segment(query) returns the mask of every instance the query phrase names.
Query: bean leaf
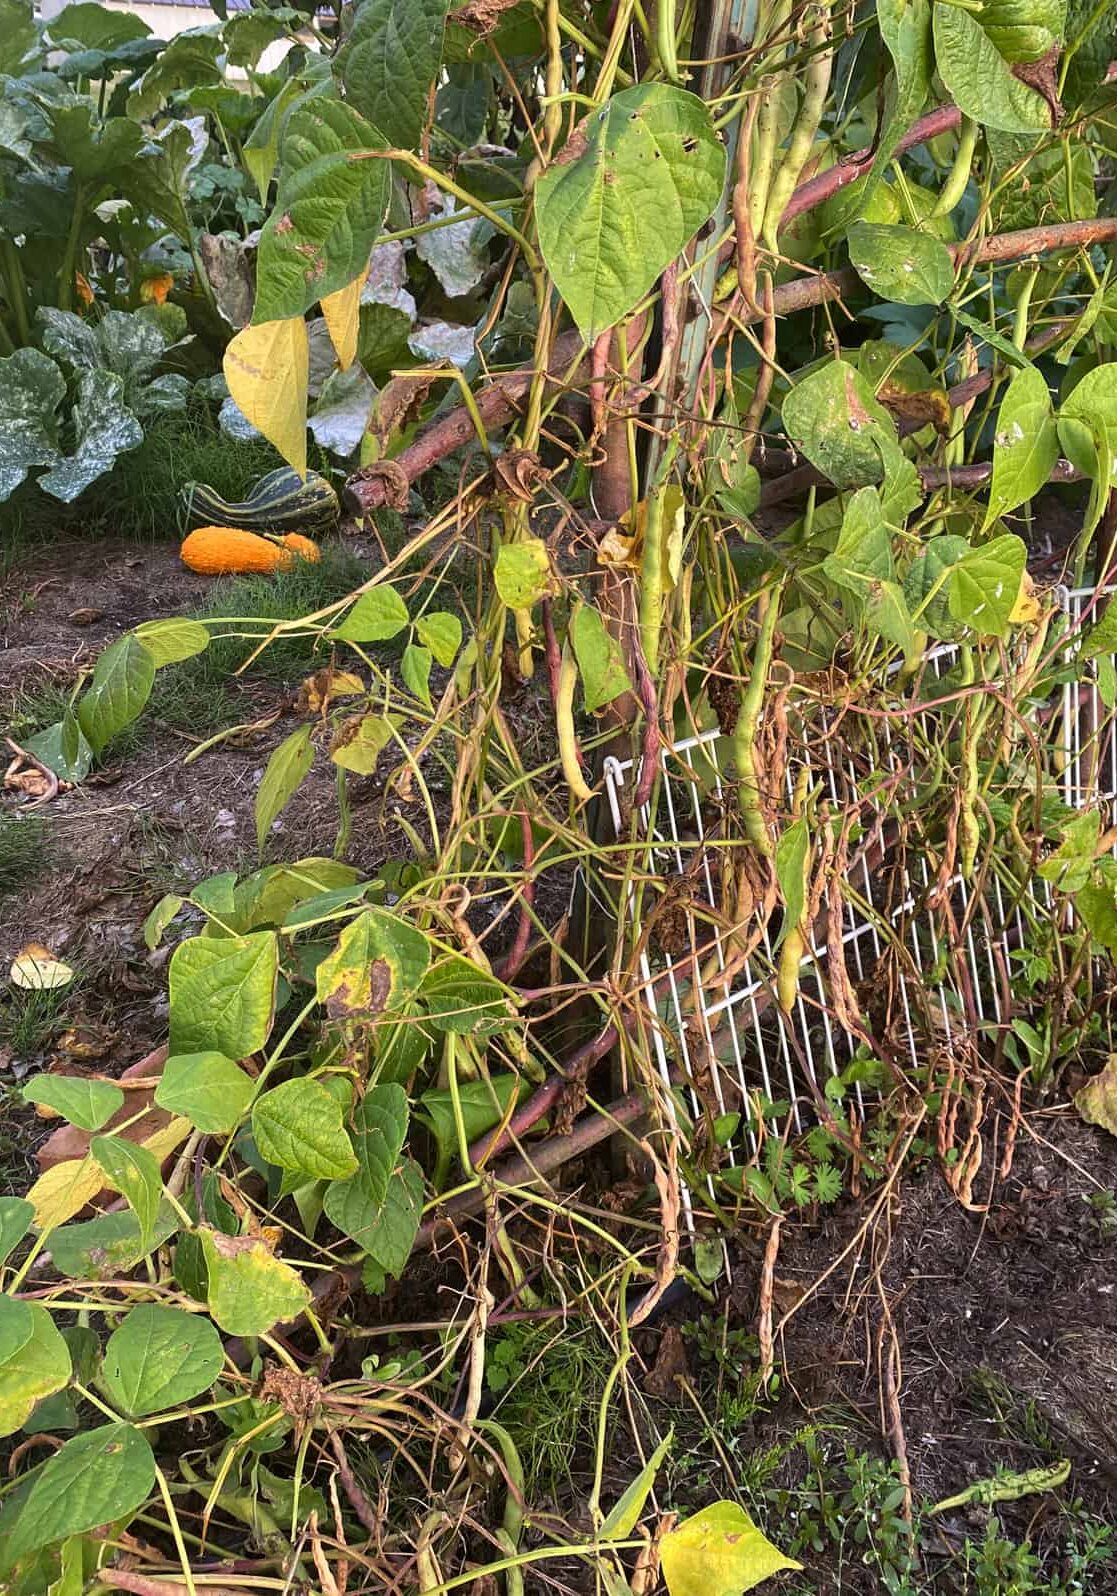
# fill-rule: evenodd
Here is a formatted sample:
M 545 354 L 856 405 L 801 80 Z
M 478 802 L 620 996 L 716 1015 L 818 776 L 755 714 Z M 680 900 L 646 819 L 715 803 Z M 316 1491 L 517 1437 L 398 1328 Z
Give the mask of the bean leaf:
M 436 611 L 420 616 L 414 625 L 421 641 L 443 667 L 449 668 L 453 663 L 461 645 L 462 635 L 462 625 L 458 617 L 448 612 Z
M 1021 539 L 1013 534 L 1004 534 L 968 552 L 953 568 L 947 584 L 950 613 L 956 619 L 983 636 L 1004 636 L 1018 599 L 1026 566 L 1027 550 Z
M 385 585 L 375 587 L 360 597 L 333 634 L 337 639 L 357 643 L 385 641 L 397 635 L 408 623 L 409 617 L 406 605 L 394 588 Z
M 73 1437 L 43 1466 L 20 1510 L 7 1549 L 12 1561 L 71 1535 L 81 1534 L 128 1516 L 143 1504 L 155 1483 L 155 1460 L 145 1435 L 132 1425 L 117 1422 Z
M 143 623 L 135 629 L 135 637 L 153 658 L 156 669 L 201 654 L 208 646 L 210 635 L 208 628 L 200 622 L 187 618 L 172 618 Z
M 935 3 L 933 19 L 936 67 L 954 101 L 964 113 L 985 126 L 1009 132 L 1025 132 L 1052 127 L 1051 111 L 1044 99 L 1012 74 L 1010 67 L 976 17 L 954 4 Z
M 66 1343 L 57 1329 L 49 1312 L 40 1303 L 16 1305 L 16 1316 L 24 1323 L 27 1319 L 18 1309 L 26 1306 L 32 1323 L 30 1333 L 0 1365 L 0 1437 L 12 1434 L 26 1422 L 37 1402 L 65 1386 L 71 1375 L 71 1357 Z
M 400 917 L 372 907 L 362 912 L 342 931 L 335 949 L 316 968 L 317 997 L 331 1015 L 374 1014 L 398 1005 L 416 991 L 430 964 L 430 946 L 426 938 Z
M 18 1244 L 29 1231 L 34 1217 L 34 1207 L 22 1197 L 0 1197 L 0 1264 L 4 1263 Z
M 1035 367 L 1027 367 L 1014 372 L 1001 404 L 994 436 L 993 471 L 986 525 L 1035 496 L 1048 480 L 1058 455 L 1058 436 L 1047 382 Z
M 273 1018 L 279 956 L 275 934 L 267 930 L 236 937 L 194 937 L 178 945 L 170 961 L 170 1044 L 173 1055 L 214 1050 L 234 1059 L 245 1058 L 265 1044 Z
M 255 1089 L 252 1080 L 231 1060 L 219 1052 L 209 1051 L 168 1057 L 155 1096 L 156 1105 L 188 1120 L 198 1130 L 206 1134 L 219 1134 L 232 1130 L 247 1111 Z
M 102 1386 L 112 1405 L 130 1417 L 140 1417 L 175 1407 L 208 1390 L 221 1372 L 225 1356 L 221 1340 L 212 1323 L 203 1316 L 156 1304 L 141 1304 L 133 1308 L 106 1344 L 101 1374 Z
M 906 305 L 940 304 L 949 297 L 954 287 L 954 268 L 950 252 L 941 241 L 911 227 L 859 222 L 851 226 L 847 235 L 851 261 L 864 282 L 883 299 Z
M 429 681 L 432 664 L 432 654 L 429 649 L 413 643 L 405 647 L 401 661 L 401 675 L 404 682 L 414 695 L 429 709 L 431 708 Z
M 713 213 L 722 195 L 726 156 L 706 105 L 695 94 L 661 83 L 649 83 L 623 90 L 582 121 L 557 159 L 540 175 L 535 188 L 536 220 L 545 264 L 587 342 L 628 314 Z
M 124 1104 L 126 1098 L 120 1088 L 107 1082 L 100 1082 L 81 1077 L 61 1076 L 43 1072 L 30 1080 L 22 1089 L 25 1102 L 53 1109 L 71 1124 L 85 1131 L 98 1131 Z
M 528 538 L 516 543 L 505 544 L 499 549 L 494 570 L 494 582 L 501 600 L 512 609 L 528 609 L 541 599 L 554 591 L 554 582 L 546 545 L 539 538 Z
M 252 1117 L 253 1134 L 260 1154 L 271 1163 L 314 1179 L 336 1179 L 348 1177 L 357 1167 L 357 1160 L 343 1122 L 342 1110 L 335 1097 L 318 1082 L 308 1078 L 295 1078 L 266 1092 L 256 1101 Z
M 670 1596 L 740 1596 L 780 1571 L 801 1568 L 801 1564 L 783 1555 L 759 1530 L 744 1509 L 734 1502 L 720 1501 L 700 1510 L 662 1538 L 661 1546 L 661 1566 Z
M 339 99 L 316 95 L 293 109 L 282 132 L 280 178 L 276 204 L 263 229 L 259 245 L 254 322 L 265 323 L 300 316 L 317 301 L 333 295 L 363 276 L 387 207 L 391 176 L 389 162 L 376 158 L 354 159 L 355 155 L 386 148 L 385 138 L 355 107 Z
M 100 752 L 112 738 L 139 716 L 148 700 L 154 679 L 155 663 L 152 655 L 133 634 L 127 634 L 108 647 L 98 658 L 91 684 L 78 704 L 77 717 L 81 730 L 94 754 Z
M 337 60 L 348 98 L 371 120 L 396 147 L 418 149 L 428 110 L 429 94 L 441 61 L 443 33 L 450 0 L 365 0 L 356 10 L 350 35 Z
M 576 610 L 571 622 L 571 637 L 582 680 L 586 712 L 592 713 L 625 692 L 631 691 L 631 684 L 619 643 L 607 629 L 597 609 L 588 605 L 581 605 Z
M 228 1334 L 238 1336 L 264 1335 L 278 1322 L 296 1318 L 311 1301 L 309 1290 L 294 1269 L 273 1255 L 263 1239 L 228 1236 L 207 1228 L 200 1231 L 207 1276 L 207 1305 L 216 1324 Z
M 121 1137 L 94 1137 L 90 1145 L 91 1153 L 111 1185 L 125 1196 L 139 1223 L 142 1246 L 149 1246 L 153 1237 L 162 1191 L 160 1167 L 153 1153 L 147 1147 L 122 1139 Z
M 882 479 L 888 445 L 896 446 L 896 432 L 891 416 L 877 401 L 871 385 L 849 362 L 840 359 L 829 361 L 797 382 L 783 401 L 782 416 L 785 428 L 794 445 L 840 489 L 855 489 Z
M 262 852 L 265 840 L 274 822 L 312 768 L 314 756 L 310 724 L 305 724 L 296 730 L 274 749 L 268 761 L 255 800 L 255 823 L 258 849 Z

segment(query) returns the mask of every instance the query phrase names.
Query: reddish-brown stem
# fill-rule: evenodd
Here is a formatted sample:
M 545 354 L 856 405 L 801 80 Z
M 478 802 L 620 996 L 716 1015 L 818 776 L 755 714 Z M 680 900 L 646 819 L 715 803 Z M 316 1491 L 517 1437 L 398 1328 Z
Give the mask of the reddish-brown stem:
M 562 1074 L 553 1073 L 516 1109 L 505 1127 L 496 1134 L 490 1132 L 479 1138 L 469 1149 L 470 1162 L 474 1168 L 481 1167 L 505 1151 L 549 1113 L 567 1086 L 585 1079 L 592 1067 L 610 1051 L 619 1037 L 619 1027 L 612 1022 L 573 1053 L 565 1063 Z
M 336 1430 L 330 1430 L 329 1435 L 330 1445 L 338 1465 L 338 1475 L 346 1495 L 363 1527 L 374 1537 L 379 1533 L 380 1526 L 373 1508 L 352 1471 L 341 1437 Z
M 414 482 L 445 457 L 477 437 L 469 409 L 461 405 L 431 424 L 393 463 L 400 468 L 409 483 Z M 504 374 L 478 392 L 474 403 L 485 428 L 494 429 L 505 424 L 518 412 L 530 389 L 535 375 L 533 367 L 522 367 Z M 584 347 L 580 334 L 571 330 L 554 340 L 548 365 L 548 379 L 557 385 L 563 384 L 570 367 L 577 360 Z M 363 479 L 359 471 L 347 483 L 346 491 L 349 504 L 356 513 L 365 514 L 384 505 L 387 486 L 382 478 Z
M 99 1571 L 97 1578 L 100 1583 L 110 1588 L 131 1593 L 135 1596 L 176 1596 L 185 1588 L 181 1584 L 144 1575 L 136 1571 L 114 1568 L 107 1568 Z M 229 1596 L 228 1587 L 225 1596 Z
M 771 272 L 764 272 L 763 330 L 761 341 L 761 362 L 753 395 L 742 423 L 744 458 L 746 463 L 752 460 L 774 380 L 776 365 L 777 328 L 774 307 L 774 294 Z M 746 303 L 755 300 L 755 291 L 745 290 Z
M 992 462 L 982 462 L 966 466 L 949 467 L 923 466 L 918 469 L 923 488 L 928 491 L 949 487 L 965 490 L 982 486 L 992 478 Z M 822 486 L 829 480 L 812 466 L 806 465 L 788 470 L 765 484 L 761 492 L 759 508 L 766 509 L 793 498 L 814 486 Z M 1067 459 L 1059 459 L 1047 480 L 1053 484 L 1082 481 L 1082 473 Z M 773 453 L 783 460 L 791 459 L 786 451 L 770 451 L 766 464 L 771 469 L 775 464 Z
M 561 652 L 554 625 L 552 600 L 544 597 L 541 606 L 545 645 L 545 658 L 552 701 L 557 698 L 561 665 Z
M 629 381 L 629 358 L 639 345 L 647 318 L 641 316 L 617 331 L 602 335 L 593 350 L 593 372 L 596 381 L 602 349 L 613 350 L 618 374 L 621 378 L 621 390 L 605 419 L 601 453 L 593 468 L 593 500 L 596 512 L 603 521 L 619 522 L 632 506 L 632 486 L 628 447 L 628 425 L 642 395 Z M 637 380 L 641 374 L 637 371 L 632 374 Z
M 581 1119 L 568 1135 L 550 1138 L 532 1151 L 531 1157 L 515 1156 L 493 1173 L 501 1184 L 512 1186 L 531 1184 L 553 1172 L 567 1162 L 582 1155 L 613 1134 L 617 1127 L 631 1125 L 647 1110 L 647 1099 L 644 1093 L 635 1091 L 608 1105 L 600 1112 Z M 466 1217 L 484 1207 L 485 1195 L 483 1189 L 475 1188 L 447 1200 L 433 1218 L 420 1228 L 415 1241 L 415 1249 L 425 1249 L 431 1246 L 441 1225 L 451 1218 Z M 560 1081 L 554 1093 L 552 1104 L 564 1083 Z
M 593 429 L 595 437 L 604 431 L 607 421 L 605 400 L 606 388 L 605 380 L 612 341 L 612 329 L 607 329 L 594 342 L 591 352 L 589 394 Z
M 1055 224 L 990 237 L 973 244 L 954 245 L 952 252 L 958 265 L 999 263 L 1055 249 L 1085 247 L 1117 238 L 1117 218 L 1099 218 Z M 433 423 L 393 463 L 411 484 L 442 459 L 475 437 L 475 426 L 464 405 Z M 859 280 L 854 270 L 808 276 L 776 287 L 772 309 L 777 317 L 836 300 L 858 288 Z M 476 394 L 475 407 L 487 429 L 503 425 L 516 413 L 534 381 L 533 367 L 523 367 L 502 376 Z M 783 216 L 783 224 L 817 205 L 859 175 L 869 156 L 859 156 L 860 168 L 843 163 L 810 180 L 795 192 Z M 550 382 L 578 381 L 582 373 L 576 363 L 585 346 L 579 334 L 572 330 L 556 338 L 547 367 Z M 365 514 L 383 505 L 388 486 L 382 474 L 364 480 L 359 472 L 347 483 L 347 500 L 356 513 Z M 954 107 L 942 107 L 916 123 L 899 145 L 901 150 L 957 125 L 958 113 Z M 760 319 L 755 310 L 742 306 L 741 321 L 747 324 Z
M 780 225 L 784 229 L 797 217 L 820 205 L 870 170 L 876 157 L 877 147 L 875 143 L 846 157 L 834 166 L 803 183 L 796 189 L 782 214 Z M 962 113 L 955 106 L 943 105 L 919 118 L 900 139 L 893 154 L 898 156 L 914 146 L 959 127 Z
M 655 375 L 646 386 L 663 396 L 675 364 L 683 329 L 682 311 L 684 295 L 680 290 L 679 277 L 679 263 L 676 259 L 665 270 L 661 279 L 661 356 Z
M 755 309 L 756 248 L 749 211 L 750 162 L 753 127 L 759 102 L 758 96 L 751 96 L 739 131 L 737 147 L 736 178 L 732 193 L 732 210 L 734 222 L 734 237 L 732 246 L 735 252 L 738 285 L 747 306 Z

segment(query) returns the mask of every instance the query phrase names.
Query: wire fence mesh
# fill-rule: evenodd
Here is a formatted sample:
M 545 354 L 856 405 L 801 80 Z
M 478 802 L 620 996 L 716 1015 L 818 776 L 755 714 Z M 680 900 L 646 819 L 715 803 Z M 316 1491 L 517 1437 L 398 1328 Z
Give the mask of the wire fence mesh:
M 749 862 L 751 851 L 727 818 L 737 811 L 730 738 L 716 727 L 661 750 L 658 781 L 649 804 L 632 814 L 636 762 L 607 760 L 605 790 L 616 835 L 636 841 L 640 869 L 629 871 L 625 903 L 654 1056 L 677 1131 L 685 1135 L 712 1113 L 736 1119 L 720 1155 L 732 1165 L 754 1159 L 759 1141 L 778 1125 L 798 1133 L 818 1121 L 839 1081 L 860 1112 L 873 1060 L 895 1075 L 945 1066 L 953 1074 L 973 1069 L 1017 1016 L 1013 972 L 1055 916 L 1073 912 L 1018 847 L 984 849 L 976 872 L 959 868 L 955 768 L 967 695 L 958 691 L 965 650 L 947 643 L 928 652 L 917 683 L 835 707 L 816 692 L 775 694 L 769 771 L 791 816 L 795 791 L 813 793 L 815 881 L 794 1000 L 785 1009 L 776 998 L 782 915 L 774 891 L 767 896 Z M 1117 746 L 1113 654 L 1085 658 L 1078 642 L 1112 589 L 1057 592 L 1051 668 L 1040 691 L 1017 707 L 1018 745 L 1000 749 L 1009 775 L 1043 802 L 1106 810 L 1117 807 Z M 1008 703 L 1020 657 L 1001 649 L 995 674 L 979 686 Z M 991 833 L 996 831 L 997 804 L 994 797 L 983 806 Z M 934 811 L 940 828 L 932 837 L 925 818 Z

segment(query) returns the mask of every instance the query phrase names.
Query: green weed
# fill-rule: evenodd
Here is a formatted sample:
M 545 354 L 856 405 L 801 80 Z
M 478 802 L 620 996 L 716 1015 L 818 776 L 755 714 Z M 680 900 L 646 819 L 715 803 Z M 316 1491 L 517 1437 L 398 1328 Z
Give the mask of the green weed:
M 24 815 L 0 808 L 0 897 L 27 885 L 44 869 L 49 855 L 50 829 L 47 821 L 38 815 Z
M 499 1398 L 493 1414 L 512 1436 L 521 1454 L 529 1489 L 552 1492 L 569 1482 L 580 1447 L 593 1445 L 597 1407 L 615 1355 L 594 1330 L 561 1323 L 542 1326 L 515 1324 L 507 1326 L 493 1342 L 486 1369 L 490 1390 Z
M 41 990 L 25 990 L 10 986 L 6 988 L 0 1001 L 0 1043 L 16 1058 L 28 1058 L 44 1052 L 61 1026 L 67 1009 L 74 999 L 82 983 L 82 973 L 76 970 L 74 979 L 66 987 Z
M 781 1546 L 813 1572 L 832 1574 L 835 1584 L 793 1583 L 793 1596 L 818 1596 L 819 1591 L 885 1591 L 890 1596 L 1082 1596 L 1102 1589 L 1096 1577 L 1113 1564 L 1113 1527 L 1087 1511 L 1079 1500 L 1062 1501 L 1046 1523 L 1041 1540 L 1015 1539 L 1003 1520 L 991 1512 L 982 1534 L 967 1537 L 953 1552 L 940 1533 L 942 1521 L 928 1516 L 926 1503 L 916 1502 L 910 1525 L 904 1514 L 905 1490 L 896 1462 L 877 1457 L 832 1431 L 810 1426 L 753 1461 L 750 1477 L 741 1484 L 757 1519 L 777 1529 Z

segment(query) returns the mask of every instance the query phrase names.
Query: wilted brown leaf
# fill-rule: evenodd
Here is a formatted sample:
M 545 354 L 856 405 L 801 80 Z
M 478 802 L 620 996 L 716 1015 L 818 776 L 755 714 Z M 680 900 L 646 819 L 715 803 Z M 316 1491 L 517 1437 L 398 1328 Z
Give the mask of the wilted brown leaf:
M 1099 1126 L 1117 1137 L 1117 1055 L 1110 1055 L 1101 1072 L 1090 1080 L 1075 1094 L 1074 1103 L 1081 1117 L 1087 1122 Z

